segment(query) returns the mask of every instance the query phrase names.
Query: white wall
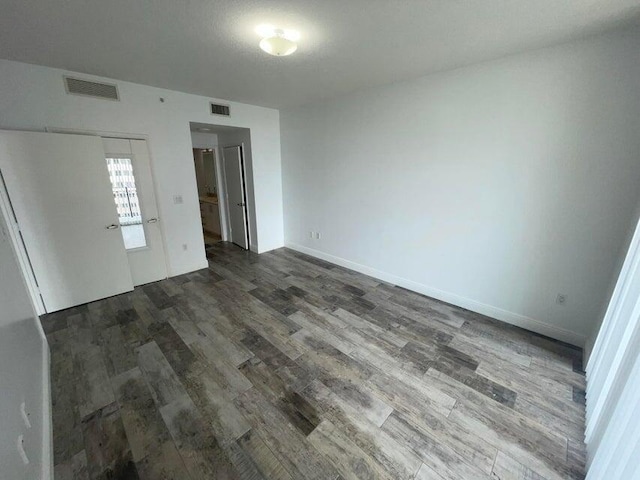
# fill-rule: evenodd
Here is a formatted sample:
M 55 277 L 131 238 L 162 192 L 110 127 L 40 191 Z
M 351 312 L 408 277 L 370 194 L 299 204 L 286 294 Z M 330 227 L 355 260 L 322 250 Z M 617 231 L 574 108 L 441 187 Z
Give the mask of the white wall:
M 616 263 L 640 196 L 640 89 L 639 34 L 637 30 L 611 34 L 356 93 L 328 101 L 281 112 L 286 244 L 421 292 L 581 346 L 600 316 Z M 569 296 L 565 306 L 555 304 L 558 292 Z M 321 240 L 309 239 L 310 230 L 321 232 Z
M 12 248 L 4 218 L 0 212 L 0 433 L 0 478 L 16 480 L 48 479 L 51 472 L 51 439 L 48 352 L 47 343 L 31 303 Z M 18 435 L 23 435 L 25 449 L 29 463 L 25 465 L 17 449 Z M 31 427 L 27 427 L 21 415 L 21 406 L 24 401 Z
M 255 177 L 255 196 L 261 207 L 255 216 L 259 252 L 283 246 L 282 201 L 279 118 L 278 110 L 231 102 L 231 118 L 209 115 L 209 98 L 124 82 L 116 81 L 122 101 L 116 102 L 65 94 L 62 77 L 65 71 L 15 62 L 0 60 L 0 128 L 39 130 L 48 127 L 147 135 L 163 231 L 165 235 L 170 276 L 176 275 L 207 266 L 203 245 L 189 122 L 212 123 L 250 128 L 253 147 L 253 173 Z M 175 205 L 172 198 L 176 195 L 183 195 L 183 205 Z M 111 81 L 103 78 L 81 75 L 82 78 Z M 185 252 L 182 244 L 187 244 L 188 248 Z
M 212 148 L 218 146 L 218 135 L 214 133 L 198 132 L 191 132 L 192 148 Z

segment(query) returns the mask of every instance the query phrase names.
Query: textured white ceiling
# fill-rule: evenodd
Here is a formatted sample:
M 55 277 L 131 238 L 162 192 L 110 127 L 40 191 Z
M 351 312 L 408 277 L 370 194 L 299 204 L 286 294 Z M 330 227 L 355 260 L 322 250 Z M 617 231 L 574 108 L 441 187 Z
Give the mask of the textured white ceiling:
M 0 0 L 0 57 L 61 68 L 208 96 L 273 107 L 285 107 L 332 97 L 361 88 L 407 79 L 428 73 L 549 45 L 637 22 L 640 11 L 640 0 L 225 0 Z M 270 57 L 259 49 L 255 26 L 262 23 L 301 30 L 298 53 L 286 58 Z

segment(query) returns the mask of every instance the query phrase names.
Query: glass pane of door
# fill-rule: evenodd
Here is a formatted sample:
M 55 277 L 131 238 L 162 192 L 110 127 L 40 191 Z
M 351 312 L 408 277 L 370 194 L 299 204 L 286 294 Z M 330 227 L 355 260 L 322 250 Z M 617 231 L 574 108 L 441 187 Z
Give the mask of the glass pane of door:
M 122 157 L 114 158 L 107 157 L 106 160 L 119 219 L 120 227 L 126 249 L 132 249 L 146 247 L 147 245 L 144 229 L 131 158 Z

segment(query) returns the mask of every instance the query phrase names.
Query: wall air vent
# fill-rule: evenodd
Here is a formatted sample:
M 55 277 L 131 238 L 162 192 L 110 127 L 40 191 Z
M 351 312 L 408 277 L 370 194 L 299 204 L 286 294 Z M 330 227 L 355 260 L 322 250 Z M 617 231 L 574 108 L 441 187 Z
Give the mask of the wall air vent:
M 214 115 L 230 116 L 230 107 L 227 105 L 220 104 L 210 103 L 211 114 Z
M 65 87 L 68 94 L 72 94 L 105 99 L 119 101 L 119 95 L 117 87 L 115 84 L 109 84 L 91 81 L 66 76 L 64 77 Z

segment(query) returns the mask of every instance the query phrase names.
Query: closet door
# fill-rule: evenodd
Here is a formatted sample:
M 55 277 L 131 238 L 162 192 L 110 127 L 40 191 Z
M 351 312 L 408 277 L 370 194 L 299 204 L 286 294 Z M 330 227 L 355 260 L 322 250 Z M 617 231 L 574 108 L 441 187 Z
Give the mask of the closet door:
M 34 132 L 0 131 L 0 170 L 4 179 L 9 199 L 47 312 L 52 312 L 132 290 L 133 285 L 108 173 L 102 142 L 99 137 Z
M 104 149 L 120 220 L 120 227 L 128 257 L 133 282 L 135 286 L 157 281 L 167 278 L 167 269 L 158 209 L 155 197 L 149 152 L 145 140 L 103 138 Z

